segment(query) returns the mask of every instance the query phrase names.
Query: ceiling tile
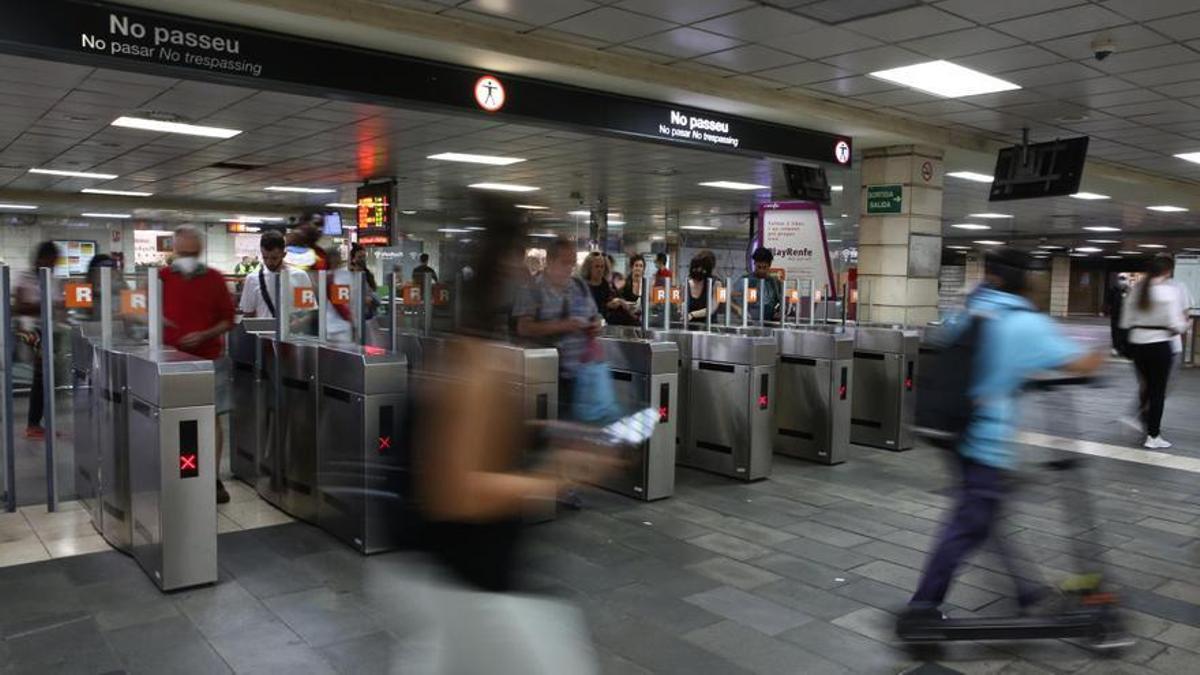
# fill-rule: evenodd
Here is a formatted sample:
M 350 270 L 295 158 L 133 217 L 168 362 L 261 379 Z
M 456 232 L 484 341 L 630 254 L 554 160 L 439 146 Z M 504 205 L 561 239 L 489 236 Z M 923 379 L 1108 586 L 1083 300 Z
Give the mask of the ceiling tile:
M 1093 62 L 1096 68 L 1112 73 L 1125 73 L 1185 63 L 1200 61 L 1200 54 L 1178 44 L 1167 44 L 1129 52 L 1120 52 L 1102 62 Z M 1196 65 L 1196 72 L 1200 73 L 1200 65 Z
M 904 42 L 900 46 L 936 59 L 951 59 L 972 54 L 999 49 L 1016 45 L 1020 40 L 984 27 L 976 27 Z
M 1163 85 L 1196 79 L 1200 66 L 1195 63 L 1185 63 L 1121 74 L 1121 78 L 1142 86 Z
M 1071 61 L 1003 73 L 1003 79 L 1025 87 L 1035 87 L 1064 82 L 1095 78 L 1103 74 L 1081 63 Z
M 1132 19 L 1143 21 L 1168 16 L 1186 13 L 1196 9 L 1196 0 L 1105 0 L 1105 5 L 1110 9 Z
M 989 2 L 977 0 L 945 0 L 935 4 L 941 9 L 983 24 L 987 24 L 1050 11 L 1080 4 L 1082 0 L 1005 0 L 1001 2 Z
M 1123 117 L 1134 117 L 1159 113 L 1180 113 L 1189 115 L 1194 118 L 1200 111 L 1185 103 L 1172 100 L 1161 100 L 1157 101 L 1146 101 L 1106 107 L 1104 111 L 1112 115 Z
M 1059 98 L 1085 97 L 1138 88 L 1134 84 L 1124 79 L 1110 76 L 1059 82 L 1045 88 L 1041 91 L 1048 96 Z
M 795 63 L 799 60 L 796 56 L 779 51 L 757 45 L 748 45 L 711 54 L 695 59 L 701 62 L 740 72 L 751 72 Z
M 577 46 L 581 46 L 596 49 L 606 48 L 612 44 L 609 40 L 588 37 L 574 33 L 566 32 L 552 28 L 538 28 L 536 29 L 524 29 L 531 34 L 540 37 L 555 40 Z
M 1093 108 L 1105 109 L 1115 106 L 1154 101 L 1165 99 L 1162 95 L 1140 88 L 1097 94 L 1090 94 L 1078 96 L 1067 94 L 1062 96 Z
M 863 74 L 927 61 L 928 57 L 891 45 L 887 45 L 870 49 L 843 54 L 826 58 L 823 61 L 848 71 Z
M 1033 90 L 1027 90 L 1023 89 L 966 97 L 958 99 L 981 107 L 996 108 L 1006 108 L 1012 106 L 1044 101 L 1048 99 L 1044 94 Z
M 921 116 L 938 117 L 954 113 L 959 113 L 979 110 L 975 106 L 955 100 L 945 99 L 932 101 L 899 107 L 905 112 L 914 113 Z
M 668 22 L 610 7 L 604 7 L 554 23 L 551 28 L 616 43 L 625 42 L 654 33 L 667 30 L 675 25 Z
M 929 6 L 921 6 L 864 19 L 843 23 L 841 27 L 887 41 L 895 42 L 972 27 L 971 23 L 965 20 Z
M 897 85 L 893 83 L 863 75 L 830 80 L 809 85 L 809 88 L 842 96 L 858 96 L 864 94 L 895 90 Z M 926 101 L 935 97 L 925 95 Z
M 754 75 L 737 75 L 729 79 L 769 89 L 776 90 L 784 88 L 786 85 L 777 81 L 764 78 Z
M 817 59 L 832 55 L 878 46 L 881 42 L 871 38 L 836 27 L 823 27 L 797 34 L 774 37 L 758 41 L 765 45 L 812 59 Z
M 712 19 L 696 24 L 697 28 L 748 41 L 762 41 L 769 38 L 798 34 L 819 27 L 818 23 L 783 10 L 763 6 L 759 6 Z
M 794 85 L 800 85 L 845 77 L 852 74 L 832 66 L 815 62 L 807 62 L 758 72 L 756 75 L 777 80 Z
M 1176 83 L 1165 86 L 1155 88 L 1155 91 L 1164 95 L 1177 98 L 1193 97 L 1200 96 L 1200 79 L 1190 81 Z
M 756 4 L 748 0 L 690 0 L 683 2 L 676 0 L 624 0 L 613 5 L 619 8 L 644 14 L 681 24 L 687 24 L 732 12 L 752 7 Z
M 929 101 L 932 97 L 928 94 L 911 89 L 897 89 L 888 91 L 865 93 L 856 97 L 865 102 L 881 106 L 900 106 Z
M 667 63 L 675 60 L 675 57 L 626 46 L 615 46 L 606 48 L 603 51 L 621 54 L 632 58 L 636 58 L 656 63 Z
M 1087 4 L 1043 14 L 993 24 L 993 28 L 1032 42 L 1038 42 L 1055 39 L 1075 34 L 1092 32 L 1130 22 L 1126 19 L 1097 5 Z
M 628 43 L 630 46 L 671 55 L 681 58 L 688 58 L 732 48 L 742 44 L 738 40 L 688 27 L 682 27 L 642 38 Z
M 527 24 L 540 26 L 549 24 L 598 7 L 596 3 L 585 0 L 470 0 L 460 5 L 459 9 L 469 10 L 498 16 Z
M 728 77 L 734 75 L 734 71 L 702 63 L 698 61 L 684 60 L 672 64 L 672 68 L 679 68 L 692 71 L 704 73 L 721 77 Z
M 1064 61 L 1063 57 L 1033 45 L 1022 45 L 1014 47 L 973 55 L 956 60 L 956 63 L 991 74 L 1020 70 Z
M 1140 25 L 1126 25 L 1112 28 L 1095 34 L 1087 33 L 1041 42 L 1040 46 L 1071 59 L 1091 61 L 1096 57 L 1092 44 L 1099 36 L 1111 39 L 1117 46 L 1118 52 L 1113 58 L 1122 59 L 1126 53 L 1167 43 L 1169 39 Z

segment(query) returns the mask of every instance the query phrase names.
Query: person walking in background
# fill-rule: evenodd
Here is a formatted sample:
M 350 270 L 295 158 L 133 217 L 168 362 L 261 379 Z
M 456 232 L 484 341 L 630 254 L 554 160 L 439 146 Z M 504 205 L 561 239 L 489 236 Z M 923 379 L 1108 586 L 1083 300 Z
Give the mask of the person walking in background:
M 687 281 L 687 322 L 703 322 L 709 314 L 716 315 L 719 306 L 715 296 L 721 284 L 712 276 L 716 263 L 716 258 L 714 252 L 707 250 L 702 250 L 694 256 L 689 267 L 689 275 Z M 708 280 L 713 280 L 713 299 L 708 297 Z
M 285 262 L 289 267 L 308 273 L 329 269 L 325 251 L 318 247 L 321 236 L 321 230 L 314 221 L 312 216 L 299 223 L 288 232 Z
M 769 275 L 773 259 L 773 253 L 765 247 L 757 247 L 752 256 L 754 268 L 753 272 L 742 276 L 732 292 L 735 301 L 732 307 L 734 312 L 740 317 L 742 312 L 742 280 L 748 281 L 748 288 L 755 289 L 756 297 L 753 302 L 748 302 L 749 319 L 756 320 L 759 316 L 759 305 L 763 302 L 762 315 L 766 320 L 771 321 L 776 319 L 782 309 L 782 289 L 779 280 Z
M 599 253 L 591 253 L 584 261 L 581 267 L 580 276 L 587 285 L 593 300 L 601 315 L 607 320 L 611 312 L 621 309 L 621 304 L 609 280 L 608 266 L 605 257 Z
M 224 444 L 223 417 L 232 410 L 231 362 L 224 355 L 223 335 L 234 326 L 235 309 L 222 274 L 204 264 L 200 259 L 204 241 L 198 229 L 191 226 L 181 226 L 174 231 L 174 255 L 170 265 L 158 271 L 162 284 L 163 340 L 166 345 L 200 358 L 213 361 L 215 385 L 216 439 L 216 491 L 218 503 L 228 503 L 230 496 L 219 477 Z
M 635 255 L 630 258 L 629 265 L 629 275 L 623 287 L 619 289 L 618 297 L 624 302 L 626 313 L 636 321 L 640 319 L 642 309 L 642 297 L 646 266 L 645 258 L 640 255 Z
M 659 286 L 665 285 L 666 280 L 672 278 L 672 273 L 668 266 L 668 258 L 666 254 L 660 252 L 655 255 L 655 262 L 656 268 L 654 285 Z
M 428 253 L 422 253 L 419 258 L 420 263 L 413 271 L 412 280 L 418 287 L 423 288 L 426 276 L 430 277 L 430 282 L 435 284 L 438 283 L 438 276 L 435 269 L 428 265 L 430 258 Z
M 255 272 L 247 276 L 241 294 L 239 308 L 243 316 L 258 318 L 272 318 L 277 316 L 279 305 L 276 286 L 276 277 L 282 270 L 288 270 L 288 280 L 293 288 L 307 286 L 309 281 L 308 276 L 301 271 L 285 267 L 284 262 L 286 247 L 284 236 L 276 231 L 267 231 L 260 236 L 260 252 L 262 263 Z
M 1121 327 L 1121 317 L 1124 303 L 1130 289 L 1129 276 L 1125 273 L 1119 273 L 1116 278 L 1115 283 L 1106 290 L 1104 308 L 1110 319 L 1110 330 L 1113 356 L 1122 356 L 1126 355 L 1127 330 Z
M 1171 443 L 1161 437 L 1161 423 L 1170 375 L 1176 354 L 1182 351 L 1182 335 L 1187 331 L 1189 302 L 1183 289 L 1170 280 L 1175 266 L 1169 257 L 1160 256 L 1151 260 L 1147 276 L 1126 296 L 1119 325 L 1128 331 L 1128 350 L 1139 376 L 1139 397 L 1141 421 L 1146 436 L 1142 446 L 1148 449 L 1163 449 L 1171 447 Z
M 59 256 L 58 246 L 53 241 L 43 241 L 35 249 L 32 261 L 32 268 L 20 273 L 14 288 L 13 313 L 17 321 L 15 331 L 18 338 L 30 346 L 33 353 L 32 378 L 25 436 L 31 439 L 41 439 L 45 437 L 45 430 L 42 425 L 44 414 L 44 382 L 41 331 L 54 328 L 41 325 L 42 301 L 39 278 L 41 268 L 53 269 Z

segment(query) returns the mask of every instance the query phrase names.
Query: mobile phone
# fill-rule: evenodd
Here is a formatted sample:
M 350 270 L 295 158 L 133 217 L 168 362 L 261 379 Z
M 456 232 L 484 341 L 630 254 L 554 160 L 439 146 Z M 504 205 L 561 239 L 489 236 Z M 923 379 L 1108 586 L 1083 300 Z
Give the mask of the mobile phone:
M 659 412 L 653 408 L 645 408 L 633 414 L 611 423 L 603 428 L 603 432 L 612 445 L 638 445 L 651 438 L 659 420 Z

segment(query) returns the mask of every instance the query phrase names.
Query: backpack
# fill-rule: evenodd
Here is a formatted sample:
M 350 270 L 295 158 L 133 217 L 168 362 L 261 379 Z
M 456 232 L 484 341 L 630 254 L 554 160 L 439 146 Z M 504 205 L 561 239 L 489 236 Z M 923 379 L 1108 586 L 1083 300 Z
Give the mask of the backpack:
M 949 342 L 936 346 L 922 345 L 921 350 L 913 431 L 935 447 L 955 450 L 974 417 L 976 405 L 968 393 L 975 379 L 976 364 L 984 325 L 987 320 L 984 316 L 972 313 L 966 326 Z

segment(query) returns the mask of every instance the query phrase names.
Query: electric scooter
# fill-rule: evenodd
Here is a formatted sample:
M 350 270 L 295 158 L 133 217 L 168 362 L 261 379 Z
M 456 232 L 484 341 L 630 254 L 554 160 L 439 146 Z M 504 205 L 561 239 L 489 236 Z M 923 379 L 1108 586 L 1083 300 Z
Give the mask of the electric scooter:
M 1100 556 L 1086 550 L 1083 542 L 1076 540 L 1073 555 L 1078 570 L 1092 570 L 1071 577 L 1059 587 L 1063 594 L 1060 605 L 1052 612 L 1044 614 L 978 618 L 931 618 L 927 620 L 909 620 L 898 626 L 897 635 L 902 641 L 918 646 L 947 641 L 978 641 L 1076 638 L 1086 640 L 1090 647 L 1099 651 L 1112 651 L 1130 646 L 1135 642 L 1126 630 L 1118 608 L 1118 596 L 1103 587 L 1103 562 Z M 1042 468 L 1068 476 L 1077 483 L 1077 489 L 1066 491 L 1065 512 L 1070 513 L 1091 530 L 1096 524 L 1087 487 L 1084 457 L 1071 457 L 1043 463 Z M 1090 383 L 1092 378 L 1048 373 L 1035 379 L 1026 387 L 1045 391 L 1064 386 Z

